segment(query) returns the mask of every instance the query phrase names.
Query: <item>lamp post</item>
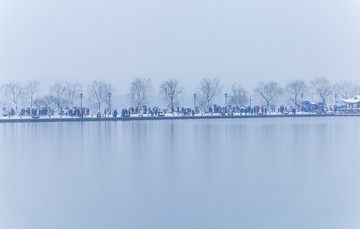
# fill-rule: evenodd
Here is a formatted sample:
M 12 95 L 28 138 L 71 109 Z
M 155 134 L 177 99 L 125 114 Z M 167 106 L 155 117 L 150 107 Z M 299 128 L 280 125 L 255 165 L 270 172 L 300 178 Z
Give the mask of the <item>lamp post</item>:
M 337 93 L 335 93 L 335 101 L 334 110 L 336 114 L 337 108 L 337 102 L 338 104 L 337 97 Z
M 196 108 L 196 94 L 194 92 L 193 96 L 194 104 L 194 112 Z
M 250 96 L 250 108 L 249 112 L 250 110 L 250 116 L 252 112 L 252 96 Z
M 82 103 L 83 97 L 83 93 L 80 93 L 80 97 L 81 103 L 80 107 L 81 117 L 83 117 L 83 110 L 82 105 L 83 107 Z
M 225 113 L 227 113 L 227 105 L 228 93 L 225 93 Z
M 337 93 L 335 93 L 335 104 L 336 106 L 338 102 L 337 99 Z
M 109 101 L 109 109 L 108 118 L 110 116 L 111 110 L 111 94 L 109 91 L 108 95 Z

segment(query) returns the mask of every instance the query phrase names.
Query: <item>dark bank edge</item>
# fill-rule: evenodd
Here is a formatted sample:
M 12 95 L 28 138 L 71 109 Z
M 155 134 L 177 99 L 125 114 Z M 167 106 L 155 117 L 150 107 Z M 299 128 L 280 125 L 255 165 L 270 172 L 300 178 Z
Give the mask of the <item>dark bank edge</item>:
M 213 115 L 211 116 L 174 116 L 152 117 L 145 117 L 147 116 L 139 117 L 128 117 L 106 118 L 48 118 L 40 119 L 42 118 L 36 119 L 27 118 L 19 119 L 0 119 L 0 123 L 19 123 L 40 122 L 90 122 L 113 121 L 130 121 L 153 120 L 176 120 L 199 119 L 248 119 L 255 118 L 259 119 L 266 118 L 286 118 L 309 117 L 357 117 L 355 116 L 344 115 L 330 114 L 316 114 L 312 115 L 306 114 L 307 115 L 298 114 L 296 115 L 252 115 L 230 116 Z

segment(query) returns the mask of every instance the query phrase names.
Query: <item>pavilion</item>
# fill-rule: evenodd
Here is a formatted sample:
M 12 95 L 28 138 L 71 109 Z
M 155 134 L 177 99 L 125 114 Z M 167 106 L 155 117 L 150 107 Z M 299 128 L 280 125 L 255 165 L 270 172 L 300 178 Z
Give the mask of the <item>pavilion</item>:
M 342 99 L 342 101 L 346 103 L 349 108 L 360 108 L 360 95 L 356 95 L 355 97 L 348 99 Z

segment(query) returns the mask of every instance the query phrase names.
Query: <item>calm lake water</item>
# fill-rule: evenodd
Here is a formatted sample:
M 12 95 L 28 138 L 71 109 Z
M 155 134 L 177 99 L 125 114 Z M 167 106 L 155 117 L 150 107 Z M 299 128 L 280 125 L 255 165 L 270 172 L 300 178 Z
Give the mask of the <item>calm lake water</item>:
M 192 228 L 230 228 L 319 229 L 360 228 L 360 118 L 324 117 L 320 118 L 293 118 L 218 120 L 184 120 L 68 123 L 36 123 L 0 124 L 0 229 L 51 229 L 145 228 L 187 229 Z

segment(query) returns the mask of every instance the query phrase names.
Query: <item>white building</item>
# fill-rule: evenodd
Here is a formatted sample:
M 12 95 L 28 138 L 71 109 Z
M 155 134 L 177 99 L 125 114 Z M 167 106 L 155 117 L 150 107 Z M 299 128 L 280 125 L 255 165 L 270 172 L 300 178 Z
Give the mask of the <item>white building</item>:
M 355 97 L 348 99 L 342 99 L 342 101 L 346 103 L 348 107 L 353 108 L 360 108 L 360 95 L 356 95 Z

